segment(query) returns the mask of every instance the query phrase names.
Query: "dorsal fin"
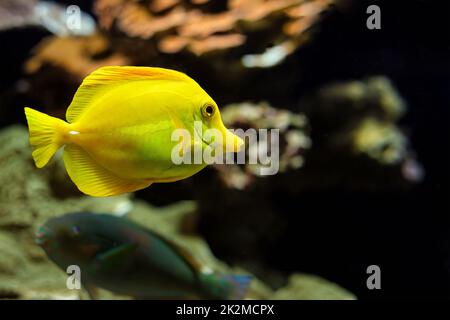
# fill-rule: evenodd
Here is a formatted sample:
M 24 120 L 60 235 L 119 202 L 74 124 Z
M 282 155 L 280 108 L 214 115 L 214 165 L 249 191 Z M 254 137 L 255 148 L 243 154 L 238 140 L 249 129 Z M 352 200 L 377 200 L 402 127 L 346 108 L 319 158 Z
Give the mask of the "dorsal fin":
M 122 84 L 130 81 L 145 80 L 160 80 L 187 81 L 197 84 L 194 80 L 185 74 L 174 70 L 152 67 L 120 66 L 106 66 L 98 69 L 93 72 L 85 78 L 75 94 L 73 99 L 66 113 L 66 118 L 69 123 L 75 122 L 85 110 L 90 103 L 95 99 L 99 98 L 113 86 Z

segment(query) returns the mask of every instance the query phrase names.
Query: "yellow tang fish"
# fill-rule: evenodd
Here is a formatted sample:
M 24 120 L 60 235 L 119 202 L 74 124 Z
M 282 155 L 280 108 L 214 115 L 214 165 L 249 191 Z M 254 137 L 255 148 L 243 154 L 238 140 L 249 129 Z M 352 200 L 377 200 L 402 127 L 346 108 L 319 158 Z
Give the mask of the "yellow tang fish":
M 194 164 L 175 164 L 172 159 L 172 152 L 177 143 L 171 139 L 175 129 L 185 129 L 193 138 L 198 132 L 193 122 L 201 123 L 201 130 L 215 129 L 222 134 L 224 150 L 238 151 L 243 144 L 243 140 L 225 128 L 216 103 L 194 80 L 185 74 L 169 69 L 145 67 L 123 67 L 112 66 L 99 68 L 86 77 L 76 93 L 66 113 L 67 122 L 47 115 L 30 108 L 24 108 L 29 128 L 30 143 L 33 150 L 32 155 L 38 168 L 44 167 L 60 147 L 64 146 L 64 163 L 70 177 L 82 193 L 94 196 L 110 196 L 143 189 L 155 182 L 171 182 L 186 178 L 198 172 L 207 165 L 204 161 Z M 188 140 L 191 148 L 200 144 L 202 150 L 209 146 L 206 140 Z M 225 147 L 225 141 L 231 141 L 232 146 Z

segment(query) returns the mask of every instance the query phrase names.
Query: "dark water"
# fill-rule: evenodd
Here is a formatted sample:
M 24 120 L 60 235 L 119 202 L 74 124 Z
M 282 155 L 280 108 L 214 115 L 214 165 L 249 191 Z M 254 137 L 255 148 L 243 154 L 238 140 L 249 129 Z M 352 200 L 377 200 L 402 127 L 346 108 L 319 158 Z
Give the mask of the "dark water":
M 379 3 L 382 11 L 382 29 L 371 31 L 361 27 L 367 16 L 362 9 L 351 14 L 336 14 L 329 17 L 312 44 L 298 52 L 297 58 L 305 61 L 307 78 L 298 78 L 299 96 L 304 91 L 330 81 L 359 78 L 373 74 L 384 74 L 389 76 L 408 103 L 409 111 L 401 122 L 410 128 L 411 139 L 419 160 L 425 166 L 426 176 L 422 184 L 408 193 L 394 194 L 388 192 L 373 194 L 357 193 L 344 190 L 330 190 L 325 193 L 311 193 L 293 201 L 279 201 L 292 218 L 307 227 L 288 233 L 281 246 L 274 249 L 273 265 L 289 270 L 298 269 L 313 271 L 330 278 L 345 286 L 362 298 L 381 298 L 431 296 L 450 296 L 450 208 L 449 204 L 450 186 L 449 150 L 450 144 L 450 29 L 448 17 L 450 10 L 448 3 L 423 1 L 372 1 L 373 5 Z M 365 274 L 365 266 L 378 263 L 384 272 L 383 289 L 378 292 L 368 291 L 361 279 Z M 279 255 L 290 255 L 289 261 L 278 259 Z M 327 235 L 317 234 L 317 229 Z

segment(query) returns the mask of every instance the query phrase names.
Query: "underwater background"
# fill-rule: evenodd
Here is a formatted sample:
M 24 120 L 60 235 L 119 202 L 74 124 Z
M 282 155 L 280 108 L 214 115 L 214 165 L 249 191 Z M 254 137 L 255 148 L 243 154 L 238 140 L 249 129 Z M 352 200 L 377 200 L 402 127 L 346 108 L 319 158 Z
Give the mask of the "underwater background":
M 422 1 L 366 1 L 347 0 L 249 1 L 215 0 L 132 1 L 120 0 L 64 1 L 1 0 L 0 5 L 1 74 L 0 79 L 0 299 L 70 299 L 87 298 L 86 292 L 66 289 L 67 274 L 55 266 L 35 242 L 35 231 L 49 218 L 77 211 L 123 215 L 185 247 L 198 261 L 219 272 L 252 274 L 254 278 L 245 298 L 254 299 L 345 299 L 450 298 L 450 167 L 449 148 L 450 64 L 449 3 Z M 183 71 L 199 82 L 218 104 L 225 124 L 232 128 L 279 128 L 281 141 L 280 173 L 262 178 L 252 165 L 211 166 L 188 179 L 168 184 L 155 184 L 134 194 L 108 198 L 93 198 L 81 194 L 67 176 L 60 157 L 56 157 L 46 169 L 38 170 L 32 162 L 23 107 L 32 107 L 61 119 L 83 77 L 103 65 L 157 66 Z M 376 3 L 381 9 L 381 30 L 366 28 L 367 6 Z M 80 29 L 68 31 L 66 7 L 75 4 L 82 10 Z M 366 284 L 369 265 L 378 265 L 381 271 L 381 290 L 369 290 Z M 104 290 L 99 298 L 127 298 Z

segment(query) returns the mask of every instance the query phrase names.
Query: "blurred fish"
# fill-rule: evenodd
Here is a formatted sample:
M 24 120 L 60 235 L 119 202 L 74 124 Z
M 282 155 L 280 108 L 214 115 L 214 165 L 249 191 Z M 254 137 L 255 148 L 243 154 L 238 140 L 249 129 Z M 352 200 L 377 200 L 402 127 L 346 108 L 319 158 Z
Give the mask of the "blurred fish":
M 95 296 L 94 288 L 99 287 L 116 293 L 143 299 L 173 299 L 177 298 L 226 299 L 241 299 L 245 295 L 246 289 L 250 282 L 250 277 L 243 275 L 217 275 L 213 273 L 202 272 L 200 267 L 188 253 L 159 235 L 127 219 L 107 214 L 96 214 L 95 213 L 73 213 L 49 219 L 36 233 L 36 241 L 45 251 L 50 259 L 65 271 L 69 265 L 76 265 L 80 267 L 81 273 L 81 282 L 91 296 Z
M 96 26 L 95 20 L 89 15 L 83 12 L 76 6 L 64 6 L 55 2 L 31 0 L 0 0 L 0 31 L 14 28 L 30 26 L 39 26 L 45 28 L 50 32 L 59 36 L 76 35 L 86 36 L 94 33 Z
M 30 134 L 30 143 L 33 149 L 33 157 L 38 168 L 45 166 L 57 150 L 64 145 L 64 162 L 69 175 L 81 191 L 91 196 L 110 196 L 142 189 L 155 182 L 170 182 L 187 178 L 204 168 L 207 164 L 202 161 L 196 164 L 183 163 L 176 166 L 172 158 L 172 152 L 179 143 L 172 141 L 172 134 L 175 129 L 184 129 L 192 138 L 199 135 L 195 122 L 200 123 L 200 130 L 215 129 L 220 133 L 224 142 L 223 146 L 226 151 L 238 152 L 243 143 L 242 139 L 225 128 L 216 103 L 194 80 L 182 73 L 170 69 L 143 67 L 101 67 L 85 78 L 75 95 L 66 113 L 67 123 L 29 108 L 25 108 Z M 202 150 L 210 146 L 204 138 L 187 140 L 189 150 Z M 227 142 L 232 146 L 225 147 Z

